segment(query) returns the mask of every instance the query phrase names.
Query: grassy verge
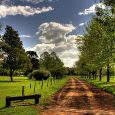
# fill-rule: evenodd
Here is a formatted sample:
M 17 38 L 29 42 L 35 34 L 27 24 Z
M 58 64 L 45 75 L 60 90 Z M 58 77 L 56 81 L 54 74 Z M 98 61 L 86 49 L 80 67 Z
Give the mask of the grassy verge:
M 40 111 L 36 109 L 35 109 L 30 106 L 17 106 L 17 103 L 13 102 L 12 104 L 13 106 L 8 108 L 4 108 L 5 104 L 5 97 L 8 96 L 20 96 L 21 94 L 22 86 L 25 86 L 25 95 L 35 94 L 34 93 L 34 87 L 35 81 L 33 80 L 28 80 L 27 77 L 14 77 L 14 82 L 10 82 L 10 81 L 9 77 L 0 77 L 0 115 L 23 115 L 21 114 L 26 115 L 35 115 Z M 68 78 L 69 77 L 66 77 L 61 80 L 56 80 L 51 83 L 51 79 L 49 79 L 46 81 L 44 81 L 43 89 L 41 89 L 41 83 L 38 81 L 36 81 L 36 89 L 35 93 L 37 94 L 41 94 L 40 105 L 47 105 L 48 103 L 48 101 L 46 101 L 49 97 L 57 91 L 67 82 Z M 27 100 L 25 101 L 23 102 L 32 103 L 34 104 L 34 100 Z M 47 85 L 48 82 L 48 87 Z M 30 86 L 31 83 L 31 88 Z
M 102 88 L 107 91 L 115 95 L 115 76 L 111 76 L 109 84 L 107 81 L 106 83 L 106 76 L 104 76 L 103 78 L 102 76 L 102 81 L 99 81 L 99 79 L 95 80 L 90 79 L 86 79 L 79 77 L 77 78 L 84 80 L 85 80 L 89 83 L 94 85 L 98 87 L 98 88 Z

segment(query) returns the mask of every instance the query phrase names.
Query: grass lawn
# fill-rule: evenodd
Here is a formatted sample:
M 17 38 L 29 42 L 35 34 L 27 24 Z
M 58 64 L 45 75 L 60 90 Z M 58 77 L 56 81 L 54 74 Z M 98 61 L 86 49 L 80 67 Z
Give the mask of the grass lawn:
M 97 80 L 87 79 L 82 78 L 78 77 L 80 79 L 86 80 L 87 82 L 93 84 L 99 88 L 102 88 L 111 93 L 115 95 L 115 76 L 111 76 L 110 81 L 109 83 L 105 82 L 108 80 L 106 80 L 106 76 L 104 76 L 103 78 L 102 76 L 102 81 L 99 81 L 98 77 Z
M 22 85 L 23 86 L 25 86 L 25 95 L 35 94 L 34 93 L 34 87 L 35 81 L 33 80 L 28 80 L 28 78 L 26 77 L 14 77 L 14 82 L 10 82 L 10 78 L 8 77 L 0 77 L 0 115 L 35 115 L 40 111 L 36 109 L 35 109 L 30 106 L 19 106 L 19 105 L 17 106 L 18 103 L 12 102 L 14 103 L 10 104 L 14 106 L 8 108 L 4 108 L 5 106 L 5 97 L 8 96 L 21 96 Z M 48 98 L 57 91 L 67 82 L 68 78 L 69 77 L 66 77 L 61 80 L 56 80 L 55 82 L 53 81 L 51 86 L 51 79 L 49 79 L 46 81 L 44 81 L 44 85 L 42 90 L 41 87 L 41 83 L 38 81 L 36 81 L 36 89 L 35 93 L 37 94 L 41 94 L 42 97 L 40 99 L 40 105 L 47 105 L 48 103 L 49 98 L 48 100 Z M 23 101 L 26 102 L 33 103 L 34 105 L 34 99 L 30 100 Z M 47 82 L 49 82 L 49 84 L 47 87 Z M 31 87 L 30 89 L 30 85 L 31 83 Z

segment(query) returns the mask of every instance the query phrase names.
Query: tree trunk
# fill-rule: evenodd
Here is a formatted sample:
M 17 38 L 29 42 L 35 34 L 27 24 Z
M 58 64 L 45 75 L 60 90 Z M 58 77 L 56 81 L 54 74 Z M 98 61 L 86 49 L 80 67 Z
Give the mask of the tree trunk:
M 91 72 L 89 72 L 89 79 L 91 79 Z
M 102 67 L 99 72 L 99 81 L 103 80 L 102 79 Z
M 95 81 L 97 78 L 97 71 L 95 71 Z
M 12 82 L 13 80 L 13 70 L 11 66 L 10 68 L 10 76 Z
M 92 75 L 94 81 L 95 78 L 95 74 L 93 70 Z
M 111 81 L 110 80 L 110 67 L 108 63 L 107 65 L 107 82 Z

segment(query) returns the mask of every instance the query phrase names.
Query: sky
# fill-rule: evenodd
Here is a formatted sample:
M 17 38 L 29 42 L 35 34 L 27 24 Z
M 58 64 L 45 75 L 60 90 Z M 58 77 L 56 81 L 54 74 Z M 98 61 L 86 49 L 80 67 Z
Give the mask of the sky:
M 90 21 L 92 17 L 95 13 L 95 8 L 97 5 L 102 8 L 106 7 L 97 0 L 0 0 L 0 23 L 2 24 L 3 28 L 0 34 L 4 34 L 5 29 L 6 25 L 10 25 L 11 26 L 16 30 L 17 30 L 23 43 L 24 48 L 27 50 L 31 50 L 36 51 L 39 56 L 45 51 L 55 51 L 67 67 L 72 67 L 78 58 L 79 53 L 77 48 L 76 39 L 80 36 L 78 35 L 83 35 L 88 22 Z

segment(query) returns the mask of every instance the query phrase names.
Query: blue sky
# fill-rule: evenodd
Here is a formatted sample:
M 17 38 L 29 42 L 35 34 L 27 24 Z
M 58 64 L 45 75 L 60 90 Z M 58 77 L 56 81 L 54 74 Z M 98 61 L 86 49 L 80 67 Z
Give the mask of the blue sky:
M 28 50 L 36 50 L 39 56 L 43 51 L 48 51 L 52 50 L 56 52 L 64 62 L 66 66 L 72 66 L 77 58 L 78 58 L 78 52 L 76 47 L 75 49 L 75 38 L 79 35 L 83 35 L 84 27 L 91 18 L 92 16 L 95 12 L 95 7 L 97 3 L 98 5 L 98 0 L 1 0 L 0 5 L 0 23 L 2 23 L 3 27 L 3 29 L 2 33 L 4 33 L 4 29 L 6 25 L 11 25 L 16 31 L 17 29 L 19 33 L 25 49 Z

